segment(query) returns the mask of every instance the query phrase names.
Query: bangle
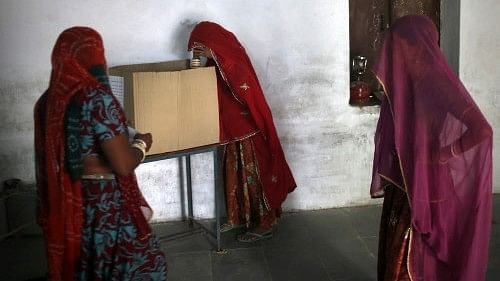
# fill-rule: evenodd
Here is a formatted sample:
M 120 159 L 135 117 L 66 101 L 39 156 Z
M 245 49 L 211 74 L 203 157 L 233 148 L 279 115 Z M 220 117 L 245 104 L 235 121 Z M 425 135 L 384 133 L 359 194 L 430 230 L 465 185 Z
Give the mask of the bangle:
M 137 148 L 142 154 L 142 156 L 140 162 L 143 162 L 146 156 L 146 151 L 143 145 L 136 142 L 133 142 L 131 145 L 131 147 Z
M 141 139 L 137 138 L 135 138 L 132 142 L 132 143 L 136 143 L 144 147 L 145 150 L 147 147 L 147 145 L 145 141 Z
M 455 151 L 454 147 L 455 143 L 453 143 L 450 147 L 451 153 L 453 157 L 457 157 L 458 155 Z

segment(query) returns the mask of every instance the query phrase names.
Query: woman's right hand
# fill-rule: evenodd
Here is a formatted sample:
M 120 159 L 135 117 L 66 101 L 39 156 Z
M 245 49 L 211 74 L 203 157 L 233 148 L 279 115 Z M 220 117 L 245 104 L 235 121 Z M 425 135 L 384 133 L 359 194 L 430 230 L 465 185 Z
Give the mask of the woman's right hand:
M 153 215 L 153 210 L 148 207 L 144 206 L 140 206 L 141 211 L 143 215 L 147 222 L 148 220 L 148 223 L 151 219 Z
M 204 46 L 202 46 L 201 45 L 193 48 L 193 57 L 198 57 L 203 56 L 209 59 L 212 59 L 212 53 L 210 49 Z
M 152 135 L 151 133 L 147 133 L 143 134 L 141 133 L 137 133 L 134 137 L 135 139 L 139 139 L 143 140 L 146 144 L 146 151 L 149 151 L 151 147 L 153 142 Z

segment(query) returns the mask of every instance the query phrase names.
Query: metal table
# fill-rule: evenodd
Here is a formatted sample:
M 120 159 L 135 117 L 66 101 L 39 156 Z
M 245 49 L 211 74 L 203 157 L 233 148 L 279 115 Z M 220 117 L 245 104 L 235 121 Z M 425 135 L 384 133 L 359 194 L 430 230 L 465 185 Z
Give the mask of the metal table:
M 183 188 L 184 171 L 184 167 L 181 160 L 185 159 L 186 167 L 186 182 L 187 192 L 188 212 L 187 219 L 191 230 L 166 236 L 160 238 L 161 240 L 170 238 L 174 239 L 186 236 L 194 233 L 193 225 L 196 224 L 199 228 L 203 230 L 216 240 L 216 251 L 222 253 L 220 224 L 221 220 L 221 201 L 223 194 L 222 175 L 220 158 L 221 144 L 212 144 L 210 145 L 202 146 L 178 151 L 152 155 L 147 156 L 144 163 L 169 159 L 177 158 L 179 162 L 181 189 Z M 192 155 L 211 152 L 213 156 L 214 164 L 214 190 L 215 212 L 215 221 L 216 219 L 215 233 L 213 230 L 194 219 L 193 214 L 192 186 L 191 163 L 191 155 Z

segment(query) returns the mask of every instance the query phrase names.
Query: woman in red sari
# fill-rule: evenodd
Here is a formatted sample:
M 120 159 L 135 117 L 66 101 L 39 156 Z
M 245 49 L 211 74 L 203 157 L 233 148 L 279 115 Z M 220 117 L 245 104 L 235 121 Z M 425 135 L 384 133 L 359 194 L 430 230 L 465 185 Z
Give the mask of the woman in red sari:
M 137 134 L 130 145 L 124 112 L 109 88 L 102 39 L 96 31 L 86 27 L 73 27 L 62 32 L 58 38 L 52 53 L 52 70 L 49 87 L 35 105 L 35 147 L 37 184 L 39 204 L 38 221 L 44 233 L 48 260 L 49 280 L 166 280 L 166 264 L 164 255 L 159 248 L 159 243 L 152 233 L 147 221 L 152 214 L 137 185 L 134 170 L 143 159 L 152 142 L 151 134 Z
M 189 41 L 189 49 L 193 50 L 194 56 L 204 56 L 208 59 L 207 66 L 215 66 L 217 70 L 219 102 L 220 140 L 225 146 L 223 161 L 225 176 L 225 183 L 228 223 L 223 226 L 223 232 L 240 226 L 246 226 L 249 230 L 244 234 L 238 236 L 238 240 L 242 242 L 252 242 L 272 236 L 272 227 L 281 211 L 281 205 L 289 192 L 295 190 L 296 184 L 285 158 L 273 121 L 272 115 L 250 60 L 243 47 L 234 34 L 215 23 L 209 22 L 200 22 L 192 31 Z
M 384 45 L 374 70 L 385 91 L 375 138 L 375 150 L 371 191 L 373 197 L 384 196 L 379 242 L 378 280 L 468 281 L 485 280 L 492 213 L 492 129 L 461 82 L 448 65 L 438 45 L 438 33 L 431 20 L 423 16 L 407 16 L 397 20 L 386 35 Z

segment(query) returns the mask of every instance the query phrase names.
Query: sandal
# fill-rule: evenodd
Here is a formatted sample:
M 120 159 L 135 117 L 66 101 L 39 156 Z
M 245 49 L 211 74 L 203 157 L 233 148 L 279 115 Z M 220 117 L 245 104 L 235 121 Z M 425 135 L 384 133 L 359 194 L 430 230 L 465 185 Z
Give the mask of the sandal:
M 268 231 L 263 233 L 258 233 L 249 231 L 245 233 L 244 234 L 238 235 L 237 240 L 240 242 L 247 243 L 251 243 L 262 240 L 271 238 L 273 235 L 272 231 Z
M 220 226 L 220 232 L 222 233 L 230 231 L 234 229 L 236 229 L 241 228 L 245 226 L 244 224 L 231 224 L 225 223 Z

